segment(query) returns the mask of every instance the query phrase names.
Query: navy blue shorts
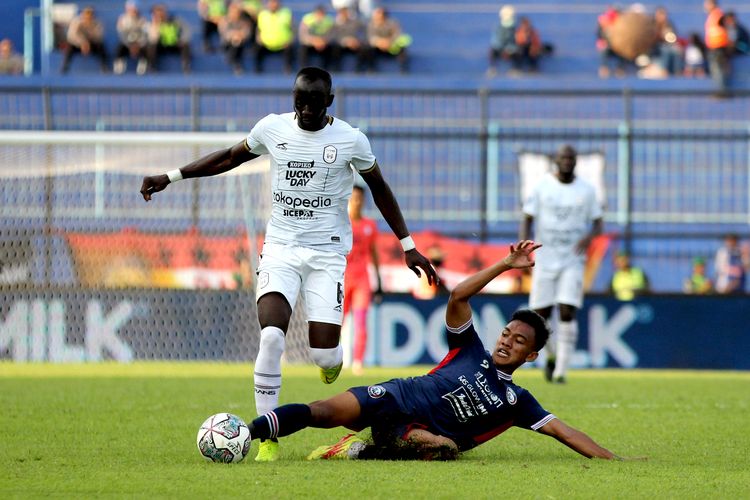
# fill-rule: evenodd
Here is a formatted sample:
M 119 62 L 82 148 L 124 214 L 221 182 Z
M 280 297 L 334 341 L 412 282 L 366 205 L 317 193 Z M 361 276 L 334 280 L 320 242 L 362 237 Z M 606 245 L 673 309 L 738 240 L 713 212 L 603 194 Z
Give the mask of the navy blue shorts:
M 371 427 L 374 439 L 381 435 L 383 439 L 391 440 L 403 438 L 405 434 L 412 426 L 414 422 L 412 417 L 402 412 L 394 395 L 399 389 L 395 380 L 369 386 L 359 386 L 348 389 L 357 399 L 361 408 L 361 414 L 356 424 L 362 428 Z

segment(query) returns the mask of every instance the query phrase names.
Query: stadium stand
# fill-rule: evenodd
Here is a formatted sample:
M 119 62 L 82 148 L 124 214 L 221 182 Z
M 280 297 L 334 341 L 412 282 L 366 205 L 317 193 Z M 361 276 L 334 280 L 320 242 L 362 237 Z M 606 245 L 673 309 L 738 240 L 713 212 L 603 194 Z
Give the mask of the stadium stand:
M 482 76 L 487 68 L 487 50 L 491 33 L 497 21 L 497 11 L 503 2 L 489 1 L 457 2 L 450 0 L 417 0 L 413 1 L 381 1 L 401 23 L 404 30 L 413 37 L 411 71 L 415 74 L 441 75 L 446 74 L 474 78 Z M 581 80 L 595 77 L 598 65 L 598 56 L 594 45 L 596 16 L 611 2 L 599 0 L 595 1 L 575 0 L 562 3 L 542 0 L 527 0 L 514 3 L 518 15 L 529 16 L 545 41 L 555 45 L 555 55 L 542 59 L 541 75 L 530 80 L 544 79 L 553 76 Z M 197 74 L 232 73 L 220 53 L 204 54 L 201 47 L 200 19 L 193 0 L 171 0 L 163 3 L 192 27 L 192 44 L 195 56 L 193 71 Z M 690 32 L 702 33 L 705 16 L 702 10 L 702 2 L 685 2 L 678 0 L 668 0 L 657 3 L 666 7 L 679 31 L 680 36 L 687 37 Z M 120 0 L 97 0 L 94 4 L 107 29 L 107 45 L 111 53 L 116 45 L 115 23 L 124 3 Z M 289 0 L 284 3 L 292 9 L 296 22 L 315 5 L 311 1 Z M 38 2 L 30 0 L 10 0 L 8 8 L 14 10 L 20 21 L 24 7 L 37 7 Z M 72 72 L 100 72 L 97 64 L 83 59 L 74 63 Z M 738 12 L 740 19 L 750 17 L 750 7 L 741 3 L 723 2 L 726 6 Z M 23 36 L 17 27 L 2 30 L 4 23 L 0 22 L 0 31 L 9 33 L 17 47 L 23 46 Z M 60 55 L 57 51 L 52 54 L 50 69 L 55 72 L 59 69 Z M 750 67 L 750 61 L 741 58 L 736 61 L 741 68 L 738 72 L 745 82 L 744 69 Z M 180 72 L 179 61 L 174 61 L 166 65 L 165 72 Z M 382 71 L 388 73 L 397 73 L 397 64 L 385 64 Z M 154 2 L 140 2 L 142 11 L 147 12 Z M 282 69 L 280 62 L 276 68 L 272 63 L 269 71 Z M 88 2 L 77 2 L 80 7 Z M 646 4 L 652 9 L 657 5 Z
M 649 273 L 656 291 L 677 291 L 694 255 L 712 256 L 724 231 L 746 231 L 748 208 L 748 119 L 750 104 L 746 91 L 750 58 L 738 59 L 736 84 L 741 96 L 728 102 L 710 99 L 711 80 L 644 81 L 631 76 L 622 80 L 597 78 L 598 57 L 595 48 L 595 19 L 608 2 L 599 0 L 558 2 L 535 0 L 514 3 L 518 14 L 531 16 L 543 39 L 555 45 L 555 55 L 542 60 L 539 74 L 516 79 L 485 77 L 489 39 L 502 1 L 403 0 L 382 2 L 413 38 L 411 75 L 400 75 L 395 61 L 383 64 L 379 74 L 360 77 L 347 71 L 335 77 L 339 92 L 333 112 L 367 130 L 393 184 L 399 186 L 399 198 L 415 231 L 439 228 L 449 234 L 509 239 L 515 234 L 518 205 L 517 153 L 522 150 L 553 151 L 561 140 L 571 141 L 581 151 L 601 151 L 605 156 L 610 231 L 629 235 L 629 251 Z M 202 52 L 199 20 L 193 0 L 164 0 L 174 12 L 191 24 L 194 53 L 193 74 L 182 76 L 178 57 L 166 61 L 165 71 L 157 75 L 100 75 L 97 61 L 76 57 L 68 75 L 59 75 L 61 53 L 52 53 L 49 75 L 42 75 L 38 53 L 33 77 L 0 79 L 0 129 L 63 130 L 239 132 L 262 116 L 288 107 L 289 76 L 282 74 L 280 60 L 270 58 L 265 74 L 234 76 L 221 55 Z M 666 0 L 658 3 L 667 7 L 681 35 L 702 30 L 704 18 L 701 1 Z M 4 180 L 0 196 L 5 207 L 22 202 L 43 210 L 42 179 L 35 192 L 28 179 Z M 618 166 L 623 157 L 623 144 L 633 168 L 630 204 L 635 220 L 627 229 L 620 226 L 614 211 L 621 203 Z M 37 0 L 9 0 L 7 7 L 12 14 L 0 22 L 0 30 L 23 47 L 22 10 L 39 6 Z M 483 146 L 495 151 L 497 204 L 487 221 L 481 220 L 483 190 L 487 185 Z M 75 187 L 92 179 L 83 175 L 66 179 L 56 200 L 73 211 L 89 209 L 91 203 Z M 107 44 L 111 52 L 115 44 L 115 22 L 123 1 L 92 0 L 107 29 Z M 159 229 L 159 220 L 140 221 L 136 213 L 108 219 L 109 230 L 140 223 L 140 227 Z M 69 230 L 102 230 L 101 222 L 94 218 L 66 219 Z M 139 202 L 136 190 L 113 197 L 112 205 L 124 209 Z M 313 1 L 287 0 L 297 20 L 314 6 Z M 223 222 L 210 221 L 212 230 L 233 230 L 240 221 L 233 219 Z M 172 229 L 185 230 L 192 224 L 190 216 L 169 220 Z M 750 19 L 750 6 L 726 1 L 743 19 Z M 607 262 L 594 288 L 602 290 L 611 268 Z M 691 225 L 677 220 L 692 213 L 704 217 Z M 3 218 L 4 227 L 20 227 L 21 218 Z M 71 272 L 60 266 L 60 283 L 70 279 Z M 206 203 L 216 200 L 221 187 L 207 193 Z M 115 175 L 108 181 L 113 187 L 126 180 Z M 146 11 L 152 2 L 139 2 Z M 29 222 L 40 228 L 40 218 Z

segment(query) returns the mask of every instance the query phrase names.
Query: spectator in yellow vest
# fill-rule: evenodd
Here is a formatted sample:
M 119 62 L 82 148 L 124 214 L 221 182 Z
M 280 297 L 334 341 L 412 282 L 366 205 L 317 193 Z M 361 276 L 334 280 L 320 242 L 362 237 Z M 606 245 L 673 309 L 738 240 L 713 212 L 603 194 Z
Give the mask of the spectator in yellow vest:
M 284 72 L 291 73 L 293 61 L 293 46 L 294 38 L 292 13 L 290 9 L 282 6 L 280 0 L 268 0 L 266 8 L 258 14 L 257 35 L 257 48 L 255 64 L 255 69 L 257 73 L 263 72 L 263 62 L 268 54 L 282 53 L 284 59 Z
M 644 294 L 649 292 L 649 284 L 647 276 L 642 269 L 631 266 L 629 254 L 620 251 L 615 258 L 615 264 L 616 270 L 612 278 L 610 286 L 611 291 L 618 300 L 625 301 L 629 301 L 634 299 L 638 295 Z
M 299 60 L 300 66 L 304 67 L 308 66 L 309 57 L 311 53 L 319 55 L 321 59 L 322 66 L 325 70 L 329 68 L 332 51 L 332 39 L 334 24 L 334 18 L 327 14 L 325 6 L 319 5 L 311 12 L 306 14 L 301 21 L 299 28 Z
M 189 73 L 191 64 L 190 37 L 189 31 L 185 25 L 180 19 L 170 15 L 164 5 L 154 5 L 152 9 L 152 18 L 148 30 L 149 37 L 148 56 L 149 71 L 155 71 L 157 67 L 157 58 L 166 53 L 178 53 L 181 57 L 182 69 L 184 73 Z
M 683 291 L 687 294 L 709 294 L 713 292 L 713 284 L 706 274 L 706 268 L 705 259 L 697 256 L 693 261 L 691 275 L 684 280 L 683 285 Z

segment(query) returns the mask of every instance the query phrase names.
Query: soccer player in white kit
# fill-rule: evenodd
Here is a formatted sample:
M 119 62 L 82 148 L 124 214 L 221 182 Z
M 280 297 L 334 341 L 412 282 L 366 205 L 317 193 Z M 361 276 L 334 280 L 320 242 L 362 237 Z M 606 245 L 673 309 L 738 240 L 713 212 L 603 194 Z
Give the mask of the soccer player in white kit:
M 284 350 L 285 336 L 298 293 L 304 293 L 312 359 L 320 367 L 322 380 L 329 384 L 336 380 L 342 367 L 343 355 L 340 340 L 346 258 L 352 244 L 352 231 L 347 209 L 356 170 L 369 186 L 378 209 L 402 244 L 407 266 L 419 276 L 424 272 L 430 282 L 438 279 L 428 260 L 416 250 L 395 197 L 384 179 L 365 135 L 345 122 L 326 114 L 334 99 L 330 74 L 320 68 L 308 67 L 298 71 L 293 88 L 294 112 L 268 115 L 258 122 L 243 141 L 229 148 L 212 153 L 181 168 L 159 175 L 145 177 L 140 191 L 146 201 L 173 182 L 183 179 L 221 174 L 263 154 L 271 155 L 272 194 L 272 213 L 267 225 L 256 287 L 258 317 L 261 328 L 259 353 L 255 363 L 254 383 L 257 414 L 263 415 L 277 407 L 281 385 L 281 357 Z M 279 457 L 278 441 L 266 440 L 260 446 L 256 461 L 273 461 Z
M 519 240 L 531 239 L 533 225 L 535 240 L 545 245 L 537 251 L 536 265 L 532 273 L 529 306 L 549 321 L 554 305 L 558 306 L 559 321 L 555 341 L 548 342 L 549 351 L 545 373 L 546 380 L 564 384 L 571 357 L 575 349 L 578 336 L 577 311 L 583 304 L 583 281 L 586 253 L 593 238 L 602 232 L 602 208 L 596 198 L 594 186 L 574 175 L 577 153 L 573 147 L 565 145 L 558 149 L 555 159 L 558 172 L 546 176 L 537 184 L 523 204 L 524 217 L 519 232 Z

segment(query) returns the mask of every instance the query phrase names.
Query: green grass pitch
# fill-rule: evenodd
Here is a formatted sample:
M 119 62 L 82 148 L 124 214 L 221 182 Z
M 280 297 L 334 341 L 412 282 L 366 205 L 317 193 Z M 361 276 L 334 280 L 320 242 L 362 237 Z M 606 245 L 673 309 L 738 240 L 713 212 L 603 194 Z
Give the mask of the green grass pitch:
M 574 371 L 567 386 L 547 385 L 537 370 L 519 370 L 515 381 L 530 390 L 546 408 L 622 456 L 648 456 L 648 461 L 612 462 L 585 459 L 549 437 L 514 428 L 452 463 L 408 462 L 308 462 L 303 459 L 313 447 L 334 442 L 344 431 L 308 429 L 282 440 L 282 459 L 275 463 L 254 463 L 257 442 L 244 462 L 233 465 L 207 463 L 198 455 L 195 440 L 199 426 L 208 415 L 228 410 L 250 421 L 254 415 L 250 364 L 162 363 L 60 365 L 0 363 L 0 418 L 2 433 L 0 448 L 0 498 L 176 497 L 181 498 L 426 498 L 468 498 L 750 498 L 750 433 L 747 425 L 750 412 L 750 373 L 670 371 Z M 309 402 L 346 389 L 395 377 L 422 374 L 427 368 L 373 369 L 359 379 L 345 373 L 332 387 L 321 384 L 313 366 L 285 366 L 282 402 Z

